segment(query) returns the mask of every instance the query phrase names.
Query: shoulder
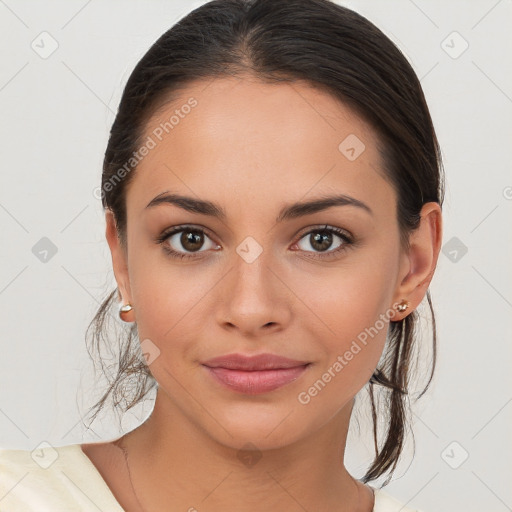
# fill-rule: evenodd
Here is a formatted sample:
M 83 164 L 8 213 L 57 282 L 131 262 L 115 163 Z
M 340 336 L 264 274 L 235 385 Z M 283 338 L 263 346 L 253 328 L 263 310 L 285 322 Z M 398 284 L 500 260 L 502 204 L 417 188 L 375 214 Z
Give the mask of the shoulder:
M 405 505 L 393 497 L 385 491 L 381 489 L 374 489 L 375 497 L 375 503 L 373 512 L 425 512 L 418 509 L 406 507 Z
M 20 512 L 38 510 L 74 510 L 83 512 L 101 509 L 117 512 L 123 511 L 99 473 L 84 453 L 80 444 L 73 444 L 57 447 L 45 442 L 32 450 L 0 448 L 0 510 L 9 510 L 9 512 Z

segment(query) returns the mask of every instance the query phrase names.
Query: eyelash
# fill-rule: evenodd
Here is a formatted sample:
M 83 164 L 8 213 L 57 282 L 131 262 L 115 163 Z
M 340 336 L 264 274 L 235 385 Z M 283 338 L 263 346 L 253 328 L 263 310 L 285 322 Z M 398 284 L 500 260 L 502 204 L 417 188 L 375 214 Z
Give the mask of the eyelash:
M 302 234 L 294 245 L 301 241 L 305 237 L 313 233 L 326 232 L 334 234 L 341 238 L 343 242 L 338 248 L 324 253 L 320 252 L 315 253 L 317 256 L 306 256 L 313 259 L 325 259 L 338 254 L 348 249 L 354 242 L 353 238 L 344 230 L 332 226 L 324 225 L 326 226 L 314 228 Z M 168 238 L 175 234 L 189 230 L 201 234 L 205 235 L 211 238 L 206 230 L 188 225 L 180 225 L 164 232 L 155 239 L 156 243 L 161 244 L 164 250 L 170 257 L 178 259 L 184 259 L 197 258 L 196 253 L 182 253 L 174 250 L 165 244 Z M 206 251 L 197 251 L 201 253 Z

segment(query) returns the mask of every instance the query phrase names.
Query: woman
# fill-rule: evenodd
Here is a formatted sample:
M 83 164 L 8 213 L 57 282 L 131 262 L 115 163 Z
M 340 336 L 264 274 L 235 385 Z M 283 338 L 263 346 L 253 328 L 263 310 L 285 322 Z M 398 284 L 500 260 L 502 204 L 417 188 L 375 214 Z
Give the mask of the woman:
M 105 442 L 0 452 L 2 510 L 91 510 L 126 511 L 195 510 L 387 512 L 410 509 L 368 482 L 393 474 L 404 444 L 407 397 L 418 316 L 415 310 L 426 297 L 433 315 L 428 288 L 435 270 L 442 237 L 443 178 L 439 147 L 420 83 L 404 56 L 386 36 L 365 18 L 328 0 L 214 0 L 193 11 L 162 36 L 141 59 L 127 82 L 106 150 L 101 189 L 106 218 L 106 231 L 117 287 L 104 302 L 92 324 L 98 344 L 106 335 L 106 318 L 119 299 L 119 316 L 130 326 L 118 376 L 96 406 L 96 414 L 109 396 L 123 397 L 131 408 L 156 385 L 155 407 L 146 422 L 121 437 Z M 343 465 L 347 434 L 356 394 L 365 387 L 370 391 L 375 433 L 375 459 L 362 479 L 355 479 Z M 381 440 L 376 427 L 382 413 L 388 423 Z M 135 375 L 135 393 L 125 382 Z M 389 410 L 375 407 L 381 397 Z

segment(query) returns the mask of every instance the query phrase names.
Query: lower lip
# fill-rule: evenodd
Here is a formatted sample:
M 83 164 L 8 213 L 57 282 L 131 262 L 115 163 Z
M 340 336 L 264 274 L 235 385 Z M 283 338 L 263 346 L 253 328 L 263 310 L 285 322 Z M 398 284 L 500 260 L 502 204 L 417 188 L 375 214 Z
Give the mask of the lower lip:
M 297 367 L 280 369 L 254 371 L 249 371 L 235 370 L 218 367 L 214 368 L 205 366 L 211 375 L 221 383 L 233 390 L 247 394 L 258 394 L 272 391 L 281 387 L 299 378 L 305 371 L 309 365 L 305 365 Z

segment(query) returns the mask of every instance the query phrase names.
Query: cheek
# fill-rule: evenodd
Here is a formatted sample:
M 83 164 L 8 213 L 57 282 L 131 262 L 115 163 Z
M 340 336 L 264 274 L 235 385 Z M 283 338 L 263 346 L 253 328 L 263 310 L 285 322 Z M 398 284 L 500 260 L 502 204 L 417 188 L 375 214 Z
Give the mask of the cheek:
M 394 272 L 394 256 L 391 250 L 388 255 L 383 254 L 376 265 L 374 257 L 367 262 L 362 256 L 358 261 L 329 272 L 318 272 L 313 280 L 294 280 L 294 290 L 298 296 L 302 298 L 306 307 L 302 307 L 301 323 L 300 330 L 308 332 L 308 338 L 314 340 L 321 356 L 315 378 L 320 378 L 319 387 L 323 385 L 334 393 L 333 400 L 342 402 L 355 394 L 370 378 L 381 356 L 385 343 L 390 319 L 395 314 L 390 308 L 393 294 Z
M 165 255 L 158 255 L 154 250 L 150 260 L 135 255 L 130 263 L 130 285 L 135 308 L 136 320 L 141 341 L 146 338 L 153 340 L 158 345 L 164 346 L 172 341 L 174 347 L 179 350 L 180 341 L 194 336 L 194 329 L 199 330 L 201 324 L 198 320 L 212 286 L 205 271 L 203 277 L 199 267 L 173 264 L 167 261 Z
M 316 334 L 316 344 L 322 347 L 323 357 L 317 363 L 309 379 L 305 381 L 297 397 L 298 403 L 307 406 L 308 413 L 325 419 L 339 412 L 368 382 L 375 370 L 384 349 L 389 324 L 386 318 L 381 319 L 380 315 L 386 312 L 376 300 L 370 305 L 365 301 L 364 307 L 358 311 L 356 303 L 349 303 L 345 306 L 340 300 L 331 315 L 324 317 L 331 330 L 323 329 L 323 335 Z

